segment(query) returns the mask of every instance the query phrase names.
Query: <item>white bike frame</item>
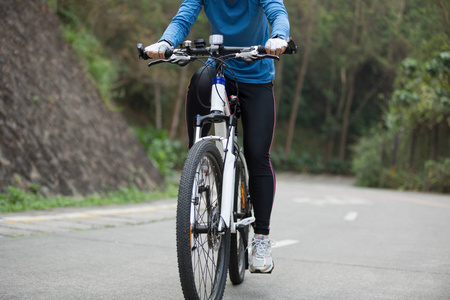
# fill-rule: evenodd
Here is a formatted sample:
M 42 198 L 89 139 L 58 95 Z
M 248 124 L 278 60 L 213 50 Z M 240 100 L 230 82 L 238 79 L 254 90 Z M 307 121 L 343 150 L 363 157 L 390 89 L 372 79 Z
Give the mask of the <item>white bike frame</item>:
M 232 217 L 234 207 L 235 177 L 236 157 L 233 152 L 234 145 L 236 141 L 235 126 L 231 126 L 227 130 L 227 122 L 223 121 L 224 122 L 214 123 L 215 136 L 201 137 L 201 128 L 197 126 L 195 132 L 195 143 L 201 140 L 208 140 L 215 141 L 224 161 L 222 184 L 222 193 L 221 197 L 222 202 L 220 216 L 221 214 L 221 221 L 218 228 L 218 232 L 224 232 L 226 228 L 230 228 L 231 233 L 236 233 L 238 225 L 247 225 L 255 221 L 254 216 L 243 219 L 235 223 Z M 226 116 L 230 116 L 230 109 L 227 96 L 225 89 L 225 78 L 221 76 L 216 76 L 213 81 L 211 96 L 211 112 L 221 113 Z M 245 182 L 248 187 L 248 171 L 243 152 L 239 150 L 239 156 L 245 168 Z M 195 214 L 191 214 L 191 222 L 194 226 L 195 221 L 194 218 Z M 195 205 L 193 204 L 191 211 L 195 212 Z

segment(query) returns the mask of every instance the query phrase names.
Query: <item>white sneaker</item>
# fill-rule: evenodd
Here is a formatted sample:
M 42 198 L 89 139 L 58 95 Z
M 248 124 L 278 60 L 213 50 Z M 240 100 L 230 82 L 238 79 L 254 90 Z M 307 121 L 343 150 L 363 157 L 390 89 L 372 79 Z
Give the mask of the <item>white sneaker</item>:
M 255 235 L 252 241 L 251 250 L 249 261 L 250 261 L 249 265 L 249 269 L 251 273 L 271 273 L 274 267 L 274 263 L 272 257 L 271 246 L 276 245 L 274 241 L 269 239 L 268 235 Z

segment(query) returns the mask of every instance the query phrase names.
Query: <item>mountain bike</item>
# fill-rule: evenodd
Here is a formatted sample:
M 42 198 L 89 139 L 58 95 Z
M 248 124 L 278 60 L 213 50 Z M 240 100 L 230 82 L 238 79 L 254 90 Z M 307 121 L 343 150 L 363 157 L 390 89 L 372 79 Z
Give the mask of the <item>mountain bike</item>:
M 224 69 L 228 66 L 226 62 L 231 59 L 239 59 L 249 63 L 262 59 L 279 59 L 278 56 L 266 54 L 264 46 L 240 47 L 231 47 L 223 46 L 223 37 L 219 35 L 211 35 L 209 48 L 203 39 L 194 41 L 194 47 L 191 41 L 183 42 L 181 49 L 166 50 L 165 59 L 151 61 L 149 66 L 161 63 L 171 63 L 184 66 L 193 61 L 207 59 L 206 65 L 214 65 L 216 74 L 212 83 L 210 113 L 202 116 L 198 115 L 195 122 L 195 142 L 189 151 L 181 173 L 176 214 L 176 239 L 179 275 L 185 299 L 222 299 L 224 292 L 228 269 L 230 280 L 234 284 L 239 284 L 243 282 L 248 263 L 248 241 L 251 224 L 255 221 L 248 186 L 249 176 L 243 148 L 239 145 L 237 137 L 237 128 L 240 115 L 240 106 L 238 97 L 234 95 L 226 97 Z M 214 135 L 201 137 L 201 129 L 207 124 L 214 124 Z M 288 47 L 284 53 L 295 54 L 297 49 L 292 39 L 288 39 Z M 139 58 L 148 59 L 142 44 L 138 44 Z

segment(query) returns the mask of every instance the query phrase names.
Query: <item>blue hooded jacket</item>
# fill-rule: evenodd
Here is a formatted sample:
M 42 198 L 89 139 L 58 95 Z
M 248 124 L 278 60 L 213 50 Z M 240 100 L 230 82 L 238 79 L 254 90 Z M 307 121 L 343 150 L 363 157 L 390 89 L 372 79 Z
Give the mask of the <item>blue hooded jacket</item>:
M 175 46 L 181 43 L 188 35 L 191 27 L 196 20 L 200 11 L 203 6 L 211 27 L 211 34 L 219 34 L 223 35 L 225 46 L 232 46 L 243 47 L 259 45 L 264 45 L 270 37 L 277 36 L 284 39 L 289 36 L 289 24 L 288 15 L 282 0 L 235 0 L 232 2 L 229 0 L 184 0 L 181 5 L 176 15 L 168 26 L 160 40 L 168 40 Z M 275 73 L 274 62 L 269 59 L 263 59 L 252 64 L 248 64 L 238 60 L 231 60 L 227 63 L 232 67 L 239 82 L 260 84 L 273 81 Z M 226 69 L 225 74 L 228 78 L 234 79 L 231 71 Z M 269 35 L 269 23 L 273 32 Z

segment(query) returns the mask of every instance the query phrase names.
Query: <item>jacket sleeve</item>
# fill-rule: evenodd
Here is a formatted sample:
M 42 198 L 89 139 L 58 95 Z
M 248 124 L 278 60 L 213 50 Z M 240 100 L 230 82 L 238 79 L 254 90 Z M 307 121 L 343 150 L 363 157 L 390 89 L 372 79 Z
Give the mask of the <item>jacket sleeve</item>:
M 191 27 L 196 20 L 200 11 L 202 7 L 202 0 L 183 0 L 182 4 L 181 4 L 177 13 L 167 28 L 162 36 L 159 41 L 163 40 L 167 40 L 171 42 L 174 47 L 175 47 L 185 39 L 188 35 Z
M 286 39 L 289 35 L 290 26 L 287 12 L 282 0 L 260 0 L 260 4 L 262 7 L 272 28 L 271 37 L 276 35 L 282 38 Z

